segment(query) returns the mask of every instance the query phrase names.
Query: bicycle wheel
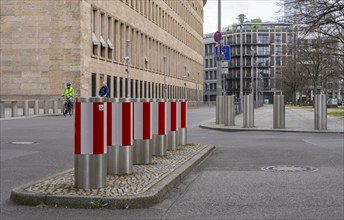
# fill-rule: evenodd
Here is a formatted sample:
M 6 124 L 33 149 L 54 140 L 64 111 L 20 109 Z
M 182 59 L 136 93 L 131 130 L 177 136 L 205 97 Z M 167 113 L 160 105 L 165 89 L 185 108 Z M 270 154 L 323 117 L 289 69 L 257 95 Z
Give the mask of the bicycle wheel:
M 72 116 L 73 114 L 73 109 L 70 105 L 69 107 L 69 115 Z
M 65 117 L 68 111 L 68 105 L 66 102 L 63 107 L 63 114 Z

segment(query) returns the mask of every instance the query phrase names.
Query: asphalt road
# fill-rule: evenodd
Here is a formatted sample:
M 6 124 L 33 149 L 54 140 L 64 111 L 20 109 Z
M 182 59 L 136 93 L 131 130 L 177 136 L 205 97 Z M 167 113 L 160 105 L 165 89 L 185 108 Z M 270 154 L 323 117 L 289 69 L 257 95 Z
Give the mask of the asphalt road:
M 59 116 L 0 121 L 1 133 L 1 205 L 1 219 L 343 219 L 344 213 L 344 149 L 343 134 L 282 133 L 264 132 L 224 132 L 200 129 L 197 125 L 214 117 L 214 108 L 189 109 L 188 118 L 188 142 L 194 143 L 212 144 L 216 146 L 214 153 L 184 179 L 183 183 L 177 187 L 160 203 L 148 209 L 111 210 L 105 209 L 74 209 L 47 207 L 32 207 L 13 204 L 9 199 L 11 189 L 73 167 L 74 162 L 73 147 L 73 118 Z M 311 166 L 319 170 L 311 172 L 271 172 L 261 171 L 262 167 L 277 165 L 300 166 Z M 38 143 L 29 145 L 9 144 L 14 141 L 29 141 Z

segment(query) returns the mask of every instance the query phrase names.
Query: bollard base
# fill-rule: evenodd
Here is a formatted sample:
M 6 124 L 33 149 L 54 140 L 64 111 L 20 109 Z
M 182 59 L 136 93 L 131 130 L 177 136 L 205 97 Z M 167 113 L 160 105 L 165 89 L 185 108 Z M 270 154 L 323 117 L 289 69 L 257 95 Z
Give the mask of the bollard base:
M 134 165 L 139 164 L 148 164 L 152 163 L 152 145 L 149 143 L 152 141 L 148 140 L 133 140 L 133 163 Z
M 165 156 L 166 154 L 166 135 L 153 135 L 152 141 L 151 142 L 153 151 L 153 155 L 158 156 Z
M 75 154 L 75 187 L 81 189 L 94 189 L 106 187 L 106 182 L 107 154 L 96 154 L 92 155 L 80 154 Z
M 178 150 L 177 149 L 177 141 L 178 143 L 177 136 L 177 132 L 175 131 L 168 131 L 167 137 L 167 141 L 166 146 L 167 144 L 167 150 L 172 151 Z
M 178 132 L 179 142 L 179 146 L 186 145 L 187 143 L 187 128 L 180 128 Z
M 133 147 L 131 146 L 108 146 L 108 160 L 107 169 L 109 174 L 116 174 L 114 175 L 121 174 L 132 174 L 133 170 Z

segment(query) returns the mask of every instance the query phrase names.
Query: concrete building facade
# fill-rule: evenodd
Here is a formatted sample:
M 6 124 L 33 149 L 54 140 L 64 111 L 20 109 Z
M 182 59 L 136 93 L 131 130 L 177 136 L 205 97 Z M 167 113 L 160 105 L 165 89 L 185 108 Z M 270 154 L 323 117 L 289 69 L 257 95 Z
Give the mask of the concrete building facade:
M 274 92 L 278 92 L 275 79 L 277 75 L 282 74 L 288 60 L 292 55 L 293 32 L 292 25 L 288 23 L 263 22 L 255 20 L 256 21 L 246 22 L 242 24 L 243 64 L 243 95 L 253 93 L 256 100 L 261 102 L 265 99 L 272 101 Z M 241 24 L 235 24 L 222 30 L 223 36 L 223 44 L 231 46 L 231 60 L 222 62 L 222 87 L 226 95 L 235 95 L 238 99 L 240 95 L 240 46 L 241 42 L 240 35 Z M 213 39 L 213 33 L 205 34 L 203 39 L 204 45 L 204 100 L 208 100 L 215 101 L 216 97 L 216 91 L 217 63 L 214 59 L 215 48 L 216 44 Z
M 155 98 L 162 97 L 164 76 L 166 72 L 167 96 L 171 98 L 187 98 L 192 101 L 201 100 L 203 87 L 202 77 L 203 65 L 202 51 L 203 47 L 203 10 L 206 0 L 117 0 L 110 1 L 92 0 L 71 1 L 67 0 L 53 1 L 49 0 L 1 0 L 1 99 L 54 98 L 59 97 L 67 81 L 71 82 L 76 92 L 76 96 L 97 96 L 101 83 L 105 80 L 110 88 L 110 97 L 127 97 L 127 82 L 126 61 L 123 57 L 129 57 L 131 97 L 136 98 Z M 129 40 L 130 46 L 126 47 Z

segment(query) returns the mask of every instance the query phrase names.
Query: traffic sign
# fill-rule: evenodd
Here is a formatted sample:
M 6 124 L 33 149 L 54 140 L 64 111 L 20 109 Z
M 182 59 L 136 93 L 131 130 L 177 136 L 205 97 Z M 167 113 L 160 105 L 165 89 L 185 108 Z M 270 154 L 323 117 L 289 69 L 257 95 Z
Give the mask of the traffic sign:
M 221 55 L 225 55 L 224 56 L 223 60 L 229 60 L 231 59 L 230 54 L 230 46 L 223 45 L 225 46 L 221 46 Z M 216 46 L 215 49 L 215 54 L 218 55 L 218 46 Z
M 222 37 L 222 33 L 220 31 L 216 31 L 214 34 L 214 41 L 217 42 L 221 41 Z

